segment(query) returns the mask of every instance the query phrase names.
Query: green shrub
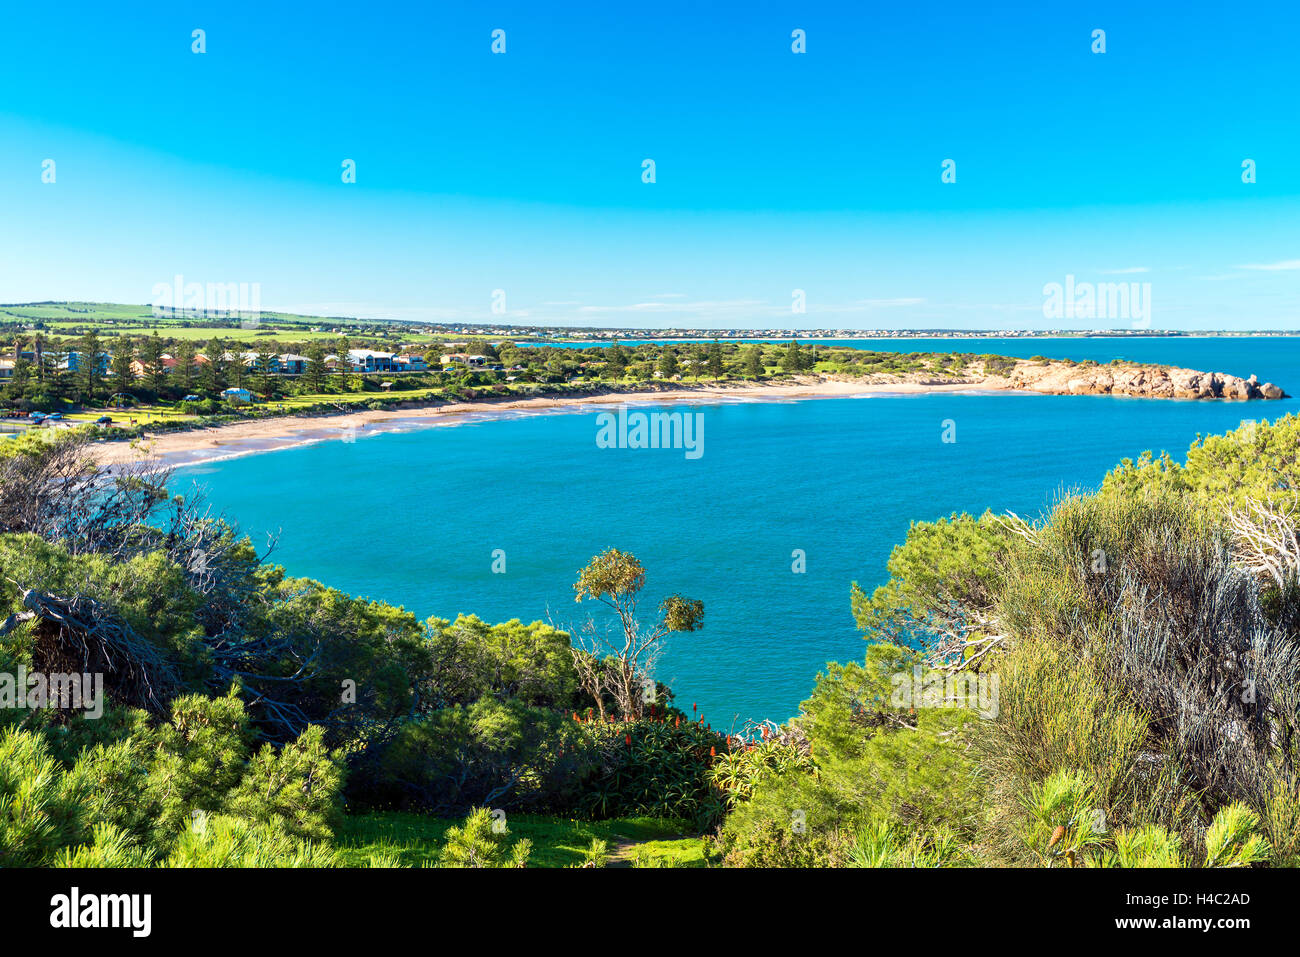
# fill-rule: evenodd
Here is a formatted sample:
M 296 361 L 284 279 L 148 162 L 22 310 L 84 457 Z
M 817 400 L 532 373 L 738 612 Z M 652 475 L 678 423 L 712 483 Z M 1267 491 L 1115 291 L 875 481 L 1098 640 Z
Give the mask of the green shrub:
M 846 866 L 858 868 L 933 867 L 956 867 L 971 866 L 975 861 L 956 833 L 945 826 L 929 832 L 921 831 L 902 833 L 900 828 L 888 821 L 875 821 L 859 832 L 853 845 L 849 848 Z
M 313 868 L 338 866 L 336 851 L 326 845 L 299 840 L 277 827 L 242 818 L 219 815 L 198 814 L 182 832 L 175 848 L 162 864 L 167 867 L 228 868 L 308 867 Z
M 0 732 L 0 866 L 38 866 L 46 863 L 64 847 L 77 840 L 84 826 L 84 814 L 77 790 L 65 788 L 61 767 L 40 735 L 11 728 Z
M 1145 825 L 1135 829 L 1121 829 L 1115 833 L 1113 850 L 1104 850 L 1094 858 L 1096 866 L 1132 868 L 1176 868 L 1185 866 L 1180 839 L 1158 825 Z
M 441 709 L 403 725 L 393 740 L 373 761 L 359 765 L 354 777 L 366 776 L 353 794 L 359 806 L 428 810 L 434 813 L 458 813 L 487 801 L 503 807 L 560 811 L 572 809 L 581 795 L 580 784 L 599 764 L 590 737 L 569 716 L 550 709 L 533 707 L 513 699 L 502 701 L 484 698 L 468 706 L 457 705 Z
M 1260 822 L 1258 815 L 1243 804 L 1237 802 L 1220 809 L 1205 834 L 1206 854 L 1205 866 L 1210 867 L 1240 867 L 1269 860 L 1271 850 L 1267 841 L 1259 832 Z
M 710 773 L 712 762 L 727 750 L 726 738 L 697 723 L 683 720 L 681 715 L 670 713 L 661 718 L 644 717 L 635 721 L 604 724 L 594 722 L 583 725 L 597 762 L 597 769 L 585 779 L 578 809 L 583 813 L 599 818 L 640 815 L 690 820 L 702 829 L 714 825 L 725 813 L 725 795 L 714 785 Z
M 1102 845 L 1105 839 L 1098 824 L 1099 814 L 1095 787 L 1085 773 L 1058 770 L 1040 784 L 1033 786 L 1024 798 L 1025 819 L 1019 836 L 1042 866 L 1077 866 L 1091 850 Z
M 266 825 L 274 826 L 297 838 L 321 841 L 330 838 L 339 813 L 338 800 L 343 777 L 339 755 L 332 755 L 325 746 L 323 728 L 312 726 L 296 740 L 277 749 L 267 743 L 249 761 L 242 779 L 230 796 L 226 806 L 230 814 Z
M 228 794 L 240 783 L 248 759 L 250 735 L 247 716 L 242 702 L 233 690 L 227 697 L 213 699 L 195 695 L 184 696 L 173 703 L 171 723 L 158 728 L 155 756 L 148 773 L 148 793 L 157 805 L 157 828 L 164 832 L 180 830 L 197 811 L 213 813 L 223 810 Z
M 526 866 L 531 850 L 531 843 L 528 839 L 510 840 L 504 821 L 496 822 L 488 808 L 477 808 L 470 813 L 462 825 L 449 829 L 445 836 L 445 844 L 440 854 L 438 866 L 453 868 L 521 868 Z

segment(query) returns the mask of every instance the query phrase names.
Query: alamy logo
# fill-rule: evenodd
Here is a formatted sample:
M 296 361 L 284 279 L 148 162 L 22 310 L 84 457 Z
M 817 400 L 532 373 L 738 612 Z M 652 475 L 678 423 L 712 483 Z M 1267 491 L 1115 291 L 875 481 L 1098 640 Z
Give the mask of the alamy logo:
M 170 317 L 185 312 L 233 317 L 237 316 L 246 327 L 259 325 L 261 312 L 260 283 L 185 283 L 183 275 L 177 274 L 171 283 L 156 283 L 152 290 L 152 311 L 155 318 Z
M 56 894 L 51 899 L 50 927 L 62 929 L 89 928 L 130 928 L 136 938 L 149 937 L 151 930 L 151 894 L 82 894 L 77 886 L 73 886 L 69 894 Z
M 629 412 L 627 405 L 619 406 L 618 413 L 602 412 L 598 414 L 596 444 L 598 448 L 645 449 L 683 449 L 688 460 L 701 458 L 703 451 L 703 413 Z
M 103 713 L 103 677 L 101 673 L 79 674 L 28 672 L 25 666 L 19 666 L 16 674 L 0 673 L 0 708 L 40 710 L 53 706 L 58 708 L 85 710 L 87 719 L 99 719 Z
M 1151 286 L 1149 282 L 1076 283 L 1074 275 L 1068 274 L 1064 284 L 1052 282 L 1043 286 L 1043 316 L 1047 319 L 1092 319 L 1133 320 L 1134 324 L 1145 327 L 1151 321 Z
M 996 718 L 999 711 L 999 681 L 997 673 L 990 675 L 961 672 L 950 674 L 934 671 L 925 674 L 919 664 L 909 672 L 894 673 L 891 677 L 892 688 L 891 703 L 899 708 L 966 708 L 978 711 L 983 718 Z

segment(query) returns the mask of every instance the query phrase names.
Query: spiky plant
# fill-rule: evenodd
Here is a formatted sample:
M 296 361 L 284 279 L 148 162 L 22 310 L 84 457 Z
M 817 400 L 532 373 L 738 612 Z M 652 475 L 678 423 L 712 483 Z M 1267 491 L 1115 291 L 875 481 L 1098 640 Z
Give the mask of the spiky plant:
M 1045 782 L 1032 788 L 1024 803 L 1026 818 L 1021 830 L 1022 839 L 1043 866 L 1078 866 L 1084 863 L 1084 853 L 1105 843 L 1105 838 L 1096 824 L 1098 812 L 1094 785 L 1083 772 L 1060 770 L 1051 775 Z
M 482 868 L 525 867 L 531 851 L 531 843 L 528 839 L 510 840 L 506 826 L 494 830 L 495 821 L 490 810 L 486 808 L 476 808 L 468 815 L 462 825 L 449 829 L 446 834 L 446 841 L 439 858 L 438 867 L 461 868 Z
M 1206 867 L 1241 867 L 1268 860 L 1271 850 L 1267 841 L 1259 832 L 1260 820 L 1257 814 L 1240 802 L 1235 802 L 1219 810 L 1205 835 L 1206 845 Z

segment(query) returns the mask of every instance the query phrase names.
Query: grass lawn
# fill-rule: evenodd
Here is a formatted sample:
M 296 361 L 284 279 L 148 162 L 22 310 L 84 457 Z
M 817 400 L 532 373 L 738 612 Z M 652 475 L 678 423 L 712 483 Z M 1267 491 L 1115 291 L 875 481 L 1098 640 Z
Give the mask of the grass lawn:
M 138 424 L 149 424 L 166 421 L 188 421 L 197 417 L 182 414 L 177 406 L 167 405 L 142 405 L 125 408 L 95 408 L 81 411 L 65 413 L 65 420 L 75 422 L 92 422 L 104 415 L 108 415 L 114 419 L 115 423 L 122 424 L 130 418 L 135 418 Z
M 508 817 L 509 835 L 514 838 L 526 837 L 532 841 L 530 867 L 563 867 L 583 863 L 583 852 L 594 838 L 604 840 L 611 858 L 621 849 L 621 859 L 636 866 L 673 867 L 705 867 L 704 841 L 684 822 L 644 817 L 588 821 L 541 815 L 518 814 Z M 336 836 L 336 846 L 346 866 L 366 866 L 372 854 L 395 857 L 406 867 L 434 866 L 446 831 L 462 821 L 402 812 L 381 812 L 347 817 Z
M 406 324 L 335 317 L 319 317 L 266 311 L 260 312 L 259 325 L 246 327 L 237 320 L 217 327 L 193 325 L 194 319 L 155 318 L 149 305 L 68 302 L 0 307 L 0 322 L 43 322 L 48 336 L 67 339 L 73 335 L 72 331 L 93 328 L 102 335 L 147 335 L 155 331 L 165 337 L 205 341 L 215 335 L 225 340 L 248 343 L 264 338 L 286 342 L 333 341 L 341 334 L 375 336 L 405 343 L 430 343 L 448 340 L 448 336 L 417 333 L 414 323 L 408 333 Z
M 261 339 L 283 342 L 334 341 L 341 335 L 328 330 L 316 332 L 302 328 L 271 328 L 263 327 L 245 328 L 236 326 L 216 328 L 169 325 L 127 325 L 99 326 L 96 330 L 102 335 L 124 335 L 136 337 L 149 335 L 156 331 L 162 337 L 205 342 L 215 336 L 227 342 L 254 342 Z M 76 338 L 60 327 L 84 326 L 82 323 L 55 324 L 54 334 L 66 338 Z

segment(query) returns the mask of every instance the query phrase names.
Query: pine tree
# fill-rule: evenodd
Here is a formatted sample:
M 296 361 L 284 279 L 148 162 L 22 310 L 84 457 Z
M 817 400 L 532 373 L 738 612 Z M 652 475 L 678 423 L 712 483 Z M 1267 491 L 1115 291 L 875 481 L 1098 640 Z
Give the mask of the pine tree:
M 99 364 L 100 357 L 104 354 L 103 346 L 94 330 L 90 330 L 83 338 L 81 344 L 79 374 L 86 401 L 93 403 L 102 386 L 102 374 Z
M 259 373 L 259 385 L 261 391 L 269 396 L 275 388 L 275 380 L 274 376 L 278 361 L 278 353 L 268 344 L 259 350 L 255 360 L 257 372 Z
M 44 378 L 46 383 L 46 391 L 56 399 L 61 399 L 67 397 L 69 389 L 67 372 L 64 365 L 68 357 L 68 351 L 55 341 L 43 351 L 42 357 L 45 368 Z
M 314 342 L 309 345 L 306 354 L 307 358 L 306 373 L 307 379 L 313 392 L 318 393 L 322 392 L 324 378 L 327 371 L 324 348 L 320 342 Z
M 24 358 L 18 358 L 14 365 L 8 387 L 8 393 L 11 398 L 16 399 L 22 398 L 26 392 L 31 374 L 31 362 Z
M 511 840 L 505 827 L 496 828 L 492 812 L 487 808 L 474 808 L 461 826 L 451 827 L 444 836 L 444 845 L 439 855 L 438 866 L 444 868 L 520 868 L 525 866 L 531 850 L 531 841 L 526 838 Z
M 336 370 L 340 378 L 340 383 L 344 392 L 350 391 L 350 384 L 349 371 L 350 361 L 349 357 L 350 345 L 347 337 L 343 337 L 338 341 L 336 349 L 338 361 Z
M 191 340 L 182 340 L 178 345 L 176 353 L 176 365 L 174 371 L 174 376 L 179 387 L 186 395 L 192 391 L 195 375 L 195 346 Z
M 214 394 L 221 392 L 226 386 L 227 361 L 225 357 L 226 347 L 221 339 L 214 337 L 207 342 L 204 351 L 206 361 L 202 370 L 201 379 L 206 390 Z
M 608 367 L 608 373 L 611 378 L 618 379 L 624 375 L 627 365 L 627 358 L 623 347 L 615 340 L 606 352 Z
M 152 335 L 146 338 L 141 348 L 141 362 L 145 380 L 150 389 L 156 393 L 162 389 L 166 373 L 166 369 L 163 359 L 163 344 L 156 331 Z
M 134 351 L 131 341 L 124 336 L 119 335 L 114 339 L 111 350 L 110 370 L 112 385 L 115 393 L 126 393 L 130 391 L 134 384 L 135 377 L 132 368 L 132 364 L 135 358 Z
M 714 378 L 721 378 L 724 373 L 724 364 L 722 351 L 720 343 L 715 339 L 709 349 L 708 356 L 708 368 L 710 376 Z
M 805 368 L 804 359 L 797 340 L 792 340 L 781 360 L 781 365 L 784 371 L 788 373 L 795 373 L 801 371 Z
M 670 378 L 678 372 L 678 363 L 674 348 L 670 345 L 664 347 L 659 363 L 659 370 L 663 378 Z
M 745 362 L 745 374 L 756 379 L 765 375 L 766 371 L 763 356 L 763 351 L 761 346 L 757 345 L 752 345 L 747 352 Z

